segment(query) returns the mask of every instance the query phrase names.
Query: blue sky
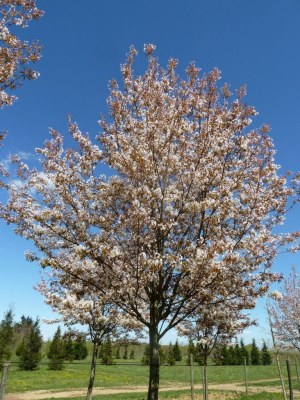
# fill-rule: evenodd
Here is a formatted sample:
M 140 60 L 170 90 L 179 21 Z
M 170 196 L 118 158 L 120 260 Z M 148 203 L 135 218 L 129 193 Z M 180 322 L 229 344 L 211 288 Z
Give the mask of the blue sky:
M 222 72 L 223 82 L 230 82 L 232 90 L 245 83 L 248 89 L 247 102 L 255 106 L 259 113 L 252 123 L 256 128 L 264 122 L 270 123 L 277 153 L 277 162 L 282 166 L 282 170 L 299 170 L 300 124 L 299 112 L 300 30 L 300 2 L 296 0 L 159 0 L 146 1 L 142 0 L 37 0 L 39 7 L 45 10 L 45 16 L 40 20 L 31 24 L 29 29 L 20 31 L 23 38 L 39 39 L 43 47 L 43 58 L 36 68 L 42 75 L 35 82 L 28 82 L 16 93 L 19 99 L 14 106 L 1 111 L 0 129 L 7 130 L 9 134 L 0 152 L 0 159 L 5 159 L 10 152 L 23 152 L 27 158 L 49 137 L 48 128 L 52 127 L 67 134 L 66 117 L 69 113 L 83 131 L 89 131 L 92 137 L 100 131 L 97 122 L 101 113 L 106 113 L 106 101 L 109 79 L 120 76 L 119 68 L 130 45 L 134 44 L 141 54 L 136 67 L 137 72 L 143 70 L 143 43 L 153 43 L 157 45 L 156 54 L 163 66 L 171 56 L 180 60 L 178 71 L 183 74 L 187 63 L 192 60 L 206 72 L 217 66 Z M 16 319 L 23 314 L 51 319 L 50 309 L 43 304 L 43 298 L 31 288 L 39 279 L 38 267 L 25 261 L 23 253 L 31 244 L 17 237 L 1 222 L 0 261 L 0 317 L 10 305 L 14 305 Z M 249 342 L 254 337 L 267 337 L 268 331 L 264 323 L 263 301 L 260 301 L 255 313 L 261 322 L 262 327 L 250 328 L 245 334 L 245 341 Z M 280 257 L 274 268 L 287 274 L 292 264 L 300 265 L 298 254 Z M 285 227 L 289 230 L 299 229 L 299 211 L 294 210 L 288 218 Z M 46 338 L 52 335 L 54 327 L 43 326 L 43 333 Z

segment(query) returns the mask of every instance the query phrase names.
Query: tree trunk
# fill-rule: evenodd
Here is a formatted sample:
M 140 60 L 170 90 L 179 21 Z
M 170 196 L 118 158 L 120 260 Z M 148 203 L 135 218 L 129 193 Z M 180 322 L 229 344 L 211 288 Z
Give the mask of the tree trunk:
M 160 364 L 159 359 L 159 339 L 158 330 L 157 326 L 154 326 L 149 329 L 150 358 L 150 366 L 149 383 L 148 396 L 147 400 L 158 400 L 159 380 L 159 368 Z
M 92 392 L 94 384 L 95 375 L 96 369 L 97 360 L 99 345 L 99 343 L 95 342 L 93 344 L 93 350 L 91 366 L 90 372 L 90 376 L 87 393 L 86 398 L 86 400 L 92 400 Z
M 203 398 L 204 400 L 208 400 L 208 389 L 207 372 L 207 363 L 204 363 L 203 368 Z
M 205 349 L 203 368 L 203 398 L 204 400 L 208 400 L 208 388 L 207 371 L 207 362 L 208 356 L 206 351 Z

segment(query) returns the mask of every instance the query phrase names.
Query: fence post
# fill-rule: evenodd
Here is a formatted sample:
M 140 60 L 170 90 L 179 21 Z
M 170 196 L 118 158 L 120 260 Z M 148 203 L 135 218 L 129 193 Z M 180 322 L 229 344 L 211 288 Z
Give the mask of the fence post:
M 298 387 L 299 392 L 300 390 L 300 382 L 298 369 L 297 358 L 295 358 L 295 364 L 297 377 Z
M 191 392 L 191 400 L 194 400 L 194 378 L 193 361 L 193 355 L 191 352 L 190 357 L 190 376 Z
M 244 359 L 244 374 L 245 382 L 246 394 L 248 394 L 248 381 L 247 366 L 247 361 L 245 356 Z
M 289 387 L 290 396 L 290 400 L 293 400 L 294 396 L 293 398 L 293 391 L 292 380 L 290 366 L 289 360 L 287 359 L 286 361 L 288 377 Z
M 271 318 L 269 307 L 267 304 L 267 310 L 269 321 L 270 329 L 272 338 L 273 346 L 275 350 L 275 357 L 277 365 L 279 375 L 282 389 L 283 396 L 284 400 L 287 400 L 287 396 L 285 386 L 280 364 L 279 353 L 278 349 L 276 345 L 274 331 L 273 333 L 273 328 Z
M 3 366 L 2 372 L 2 376 L 0 386 L 0 400 L 4 400 L 5 396 L 5 387 L 7 379 L 8 374 L 8 370 L 10 366 L 10 363 L 4 363 Z
M 202 368 L 203 368 L 203 400 L 208 400 L 208 387 L 207 370 L 207 363 L 205 360 L 205 362 Z

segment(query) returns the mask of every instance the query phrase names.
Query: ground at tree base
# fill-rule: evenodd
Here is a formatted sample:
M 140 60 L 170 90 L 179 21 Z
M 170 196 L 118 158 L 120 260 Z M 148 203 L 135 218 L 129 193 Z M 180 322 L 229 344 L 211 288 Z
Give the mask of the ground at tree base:
M 71 389 L 68 391 L 58 391 L 40 390 L 27 392 L 6 394 L 5 400 L 35 400 L 67 398 L 71 398 L 81 396 L 85 396 L 86 392 L 86 389 Z M 209 393 L 209 400 L 231 400 L 238 399 L 241 394 L 245 394 L 244 382 L 234 382 L 236 383 L 222 384 L 215 384 L 209 385 L 209 391 L 213 390 L 222 391 L 222 393 Z M 143 386 L 134 386 L 130 387 L 106 388 L 94 387 L 93 395 L 109 395 L 127 393 L 143 393 L 147 392 L 147 387 Z M 264 392 L 273 393 L 281 393 L 281 386 L 258 386 L 260 387 L 251 386 L 251 383 L 255 383 L 273 381 L 274 379 L 267 380 L 262 380 L 250 381 L 248 387 L 248 393 L 255 394 Z M 188 386 L 177 385 L 170 387 L 161 387 L 160 392 L 180 390 L 190 390 Z M 174 400 L 190 400 L 190 395 L 182 395 L 182 396 L 174 398 Z M 294 395 L 294 399 L 300 399 L 300 395 L 299 391 L 295 391 Z M 195 385 L 195 390 L 201 389 L 201 385 Z

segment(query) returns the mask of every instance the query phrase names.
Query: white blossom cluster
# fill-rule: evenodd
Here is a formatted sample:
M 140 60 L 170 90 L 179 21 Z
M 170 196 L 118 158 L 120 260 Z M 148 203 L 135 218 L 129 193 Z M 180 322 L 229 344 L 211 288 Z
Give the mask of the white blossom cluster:
M 60 314 L 62 322 L 69 326 L 80 324 L 88 327 L 89 332 L 92 342 L 100 345 L 107 336 L 117 338 L 131 331 L 138 333 L 141 327 L 137 322 L 127 316 L 110 301 L 109 297 L 94 291 L 88 287 L 81 281 L 74 281 L 72 277 L 60 271 L 54 270 L 54 271 L 46 273 L 36 288 L 45 297 L 45 303 L 49 305 L 54 311 Z M 46 322 L 50 323 L 59 322 L 56 320 Z
M 0 0 L 0 14 L 1 18 L 0 23 L 0 109 L 7 105 L 11 105 L 17 98 L 9 93 L 20 85 L 24 79 L 34 80 L 38 77 L 39 73 L 27 67 L 29 64 L 37 62 L 41 58 L 40 49 L 39 43 L 30 43 L 22 40 L 16 36 L 13 32 L 12 26 L 17 26 L 22 28 L 26 28 L 31 20 L 39 19 L 44 13 L 37 8 L 34 0 Z

